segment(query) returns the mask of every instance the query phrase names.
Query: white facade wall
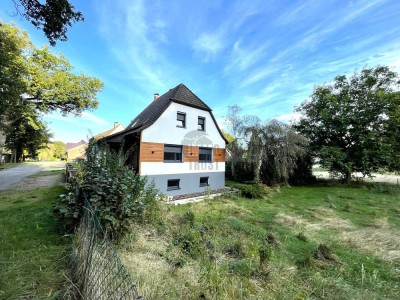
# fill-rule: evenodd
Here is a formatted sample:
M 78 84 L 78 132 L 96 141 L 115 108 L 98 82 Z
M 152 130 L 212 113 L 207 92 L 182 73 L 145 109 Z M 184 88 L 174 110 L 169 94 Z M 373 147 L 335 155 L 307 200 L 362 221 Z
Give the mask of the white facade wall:
M 152 162 L 141 162 L 141 168 L 140 175 L 158 175 L 175 174 L 180 173 L 178 174 L 196 173 L 225 172 L 225 162 L 212 162 L 208 163 L 188 162 L 174 163 Z
M 225 141 L 221 136 L 209 112 L 195 108 L 190 107 L 172 102 L 169 106 L 154 124 L 142 131 L 142 142 L 149 142 L 176 145 L 193 145 L 214 148 L 225 148 Z M 225 172 L 225 162 L 212 162 L 208 163 L 188 162 L 183 161 L 178 163 L 146 162 L 141 162 L 140 175 L 158 175 L 200 173 L 208 173 Z M 181 112 L 186 113 L 186 128 L 177 127 L 177 112 Z M 197 130 L 198 126 L 198 117 L 204 117 L 206 121 L 205 132 Z
M 149 142 L 181 145 L 185 135 L 192 131 L 197 131 L 198 125 L 198 117 L 206 117 L 206 127 L 205 134 L 208 139 L 212 141 L 212 145 L 203 145 L 215 148 L 225 148 L 225 141 L 221 136 L 209 112 L 172 102 L 156 122 L 142 132 L 142 142 Z M 182 128 L 176 127 L 177 123 L 176 119 L 178 110 L 180 112 L 186 113 L 186 128 Z

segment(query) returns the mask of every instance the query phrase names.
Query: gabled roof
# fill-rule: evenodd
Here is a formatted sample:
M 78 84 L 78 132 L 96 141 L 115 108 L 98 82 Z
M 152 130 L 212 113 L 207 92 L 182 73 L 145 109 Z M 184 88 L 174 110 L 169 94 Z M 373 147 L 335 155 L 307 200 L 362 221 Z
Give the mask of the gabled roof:
M 82 145 L 86 145 L 87 143 L 83 140 L 80 141 L 76 143 L 66 143 L 66 149 L 67 151 L 72 150 L 72 149 Z
M 123 131 L 126 128 L 123 125 L 117 122 L 115 122 L 113 128 L 110 129 L 94 136 L 93 139 L 97 141 L 98 140 L 105 137 L 109 136 L 115 133 Z
M 171 102 L 174 102 L 204 110 L 211 111 L 210 107 L 209 107 L 182 83 L 177 86 L 173 88 L 153 101 L 128 125 L 127 129 L 131 129 L 135 128 L 139 129 L 144 129 L 148 127 L 154 123 L 161 115 L 164 112 Z
M 210 107 L 206 104 L 189 89 L 182 83 L 160 96 L 155 100 L 150 103 L 139 115 L 135 117 L 127 127 L 123 131 L 110 135 L 109 138 L 112 138 L 117 136 L 135 132 L 140 132 L 145 129 L 152 125 L 162 114 L 168 107 L 172 102 L 204 110 L 209 112 L 219 132 L 225 141 L 227 142 L 222 133 L 213 115 Z

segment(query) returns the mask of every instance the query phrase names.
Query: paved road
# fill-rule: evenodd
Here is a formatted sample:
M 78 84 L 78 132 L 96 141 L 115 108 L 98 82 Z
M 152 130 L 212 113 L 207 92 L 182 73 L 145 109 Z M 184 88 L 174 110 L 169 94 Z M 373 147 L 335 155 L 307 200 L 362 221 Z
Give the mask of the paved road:
M 8 189 L 12 187 L 20 182 L 25 178 L 39 172 L 43 170 L 50 170 L 57 169 L 65 167 L 65 163 L 61 162 L 39 162 L 41 163 L 27 164 L 22 164 L 16 167 L 4 170 L 0 170 L 0 191 Z

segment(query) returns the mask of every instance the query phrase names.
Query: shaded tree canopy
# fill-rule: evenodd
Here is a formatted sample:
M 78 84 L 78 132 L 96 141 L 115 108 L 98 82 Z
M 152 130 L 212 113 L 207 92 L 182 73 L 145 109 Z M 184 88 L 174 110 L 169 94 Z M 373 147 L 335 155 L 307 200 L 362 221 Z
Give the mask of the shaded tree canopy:
M 63 41 L 67 41 L 67 31 L 68 27 L 71 27 L 74 22 L 79 22 L 85 20 L 81 12 L 75 10 L 74 6 L 71 5 L 68 0 L 46 0 L 45 2 L 37 0 L 12 0 L 15 4 L 18 13 L 20 14 L 29 21 L 37 28 L 42 30 L 48 39 L 50 44 L 54 46 L 57 40 Z M 24 11 L 20 13 L 20 6 L 22 6 Z
M 351 180 L 351 172 L 361 172 L 365 175 L 369 175 L 380 168 L 399 169 L 400 156 L 398 151 L 400 144 L 400 108 L 399 75 L 388 68 L 380 66 L 375 68 L 368 68 L 356 73 L 349 77 L 344 75 L 336 77 L 333 83 L 316 87 L 309 100 L 305 102 L 297 109 L 303 116 L 296 128 L 304 135 L 309 138 L 314 156 L 319 158 L 321 165 L 332 172 L 341 174 L 347 181 Z

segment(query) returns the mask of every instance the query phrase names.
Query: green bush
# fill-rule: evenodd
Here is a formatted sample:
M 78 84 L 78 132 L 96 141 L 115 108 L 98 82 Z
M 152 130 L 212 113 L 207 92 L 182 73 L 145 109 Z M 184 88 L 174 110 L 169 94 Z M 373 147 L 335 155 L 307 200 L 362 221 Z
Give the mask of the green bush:
M 83 213 L 83 208 L 86 200 L 97 212 L 99 220 L 108 237 L 114 241 L 118 241 L 125 235 L 130 232 L 134 222 L 146 223 L 153 222 L 158 218 L 159 209 L 159 205 L 156 199 L 157 193 L 153 183 L 147 183 L 147 179 L 142 177 L 129 168 L 125 166 L 126 157 L 122 152 L 116 153 L 112 152 L 107 146 L 103 145 L 90 144 L 87 150 L 87 160 L 79 162 L 77 176 L 68 187 L 68 194 L 60 196 L 60 200 L 56 203 L 55 212 L 62 220 L 67 230 L 70 230 L 76 227 Z
M 242 196 L 246 198 L 253 199 L 261 199 L 268 194 L 268 187 L 262 184 L 247 184 L 243 183 L 231 182 L 227 181 L 227 186 L 229 186 L 239 190 Z

